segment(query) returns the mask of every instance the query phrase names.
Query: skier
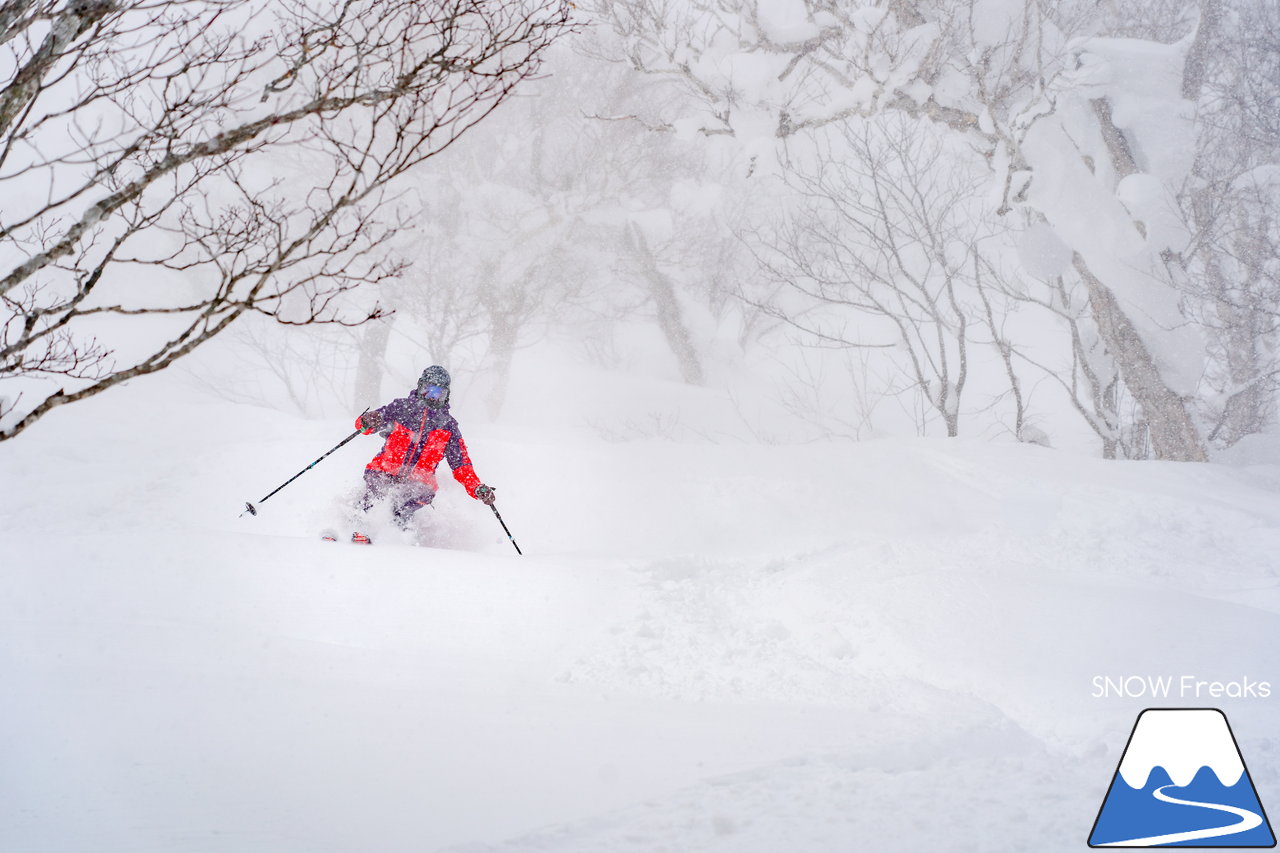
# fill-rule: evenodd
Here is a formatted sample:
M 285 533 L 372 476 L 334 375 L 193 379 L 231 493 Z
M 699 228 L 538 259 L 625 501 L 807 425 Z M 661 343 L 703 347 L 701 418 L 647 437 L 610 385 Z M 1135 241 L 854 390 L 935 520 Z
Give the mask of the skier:
M 376 432 L 387 438 L 381 450 L 366 467 L 364 474 L 366 489 L 358 505 L 366 513 L 378 499 L 390 499 L 395 520 L 400 529 L 406 529 L 414 513 L 433 502 L 438 487 L 435 472 L 440 460 L 447 460 L 455 479 L 464 486 L 470 496 L 492 506 L 496 491 L 480 481 L 474 470 L 456 421 L 449 411 L 450 376 L 443 366 L 433 365 L 422 372 L 415 391 L 382 407 L 365 412 L 356 419 L 355 426 L 366 435 Z M 357 532 L 351 541 L 367 544 L 371 541 L 367 535 Z

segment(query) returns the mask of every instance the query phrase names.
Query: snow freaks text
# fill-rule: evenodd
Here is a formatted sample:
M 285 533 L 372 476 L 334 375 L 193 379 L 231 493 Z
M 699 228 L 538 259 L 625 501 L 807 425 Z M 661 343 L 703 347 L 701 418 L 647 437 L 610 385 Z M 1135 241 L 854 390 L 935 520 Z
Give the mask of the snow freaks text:
M 1273 694 L 1270 681 L 1260 681 L 1245 676 L 1235 680 L 1207 680 L 1186 674 L 1177 676 L 1125 675 L 1111 676 L 1097 675 L 1092 678 L 1092 697 L 1099 699 L 1114 698 L 1187 699 L 1267 699 Z

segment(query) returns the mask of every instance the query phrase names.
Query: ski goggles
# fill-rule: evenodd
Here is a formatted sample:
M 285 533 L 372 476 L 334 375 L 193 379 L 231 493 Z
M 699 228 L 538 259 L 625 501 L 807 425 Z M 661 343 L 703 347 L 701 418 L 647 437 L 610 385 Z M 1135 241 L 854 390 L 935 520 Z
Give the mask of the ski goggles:
M 437 385 L 428 385 L 419 389 L 422 396 L 430 400 L 442 400 L 447 394 L 447 388 Z

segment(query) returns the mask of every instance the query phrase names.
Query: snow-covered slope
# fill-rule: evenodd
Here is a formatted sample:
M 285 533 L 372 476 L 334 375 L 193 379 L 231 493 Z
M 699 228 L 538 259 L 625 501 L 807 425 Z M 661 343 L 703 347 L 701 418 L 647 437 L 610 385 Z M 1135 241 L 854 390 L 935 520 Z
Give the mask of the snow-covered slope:
M 458 411 L 480 472 L 527 556 L 517 557 L 489 512 L 446 481 L 424 548 L 385 537 L 372 548 L 318 542 L 374 449 L 371 438 L 352 442 L 247 518 L 236 514 L 349 434 L 349 421 L 310 422 L 196 395 L 175 376 L 157 376 L 55 414 L 0 450 L 0 849 L 27 853 L 135 851 L 762 851 L 1080 850 L 1138 710 L 1161 701 L 1094 697 L 1094 675 L 1168 675 L 1279 681 L 1273 649 L 1280 647 L 1280 468 L 1108 463 L 1033 447 L 949 441 L 891 440 L 804 446 L 601 441 L 584 429 L 473 425 Z M 1264 805 L 1280 795 L 1275 766 L 1277 700 L 1201 698 L 1229 714 Z

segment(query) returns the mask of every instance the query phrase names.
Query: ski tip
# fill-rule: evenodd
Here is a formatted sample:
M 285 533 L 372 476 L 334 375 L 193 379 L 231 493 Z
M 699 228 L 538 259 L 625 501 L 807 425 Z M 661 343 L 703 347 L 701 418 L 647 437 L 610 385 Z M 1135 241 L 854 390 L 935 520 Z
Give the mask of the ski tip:
M 350 542 L 357 544 L 372 544 L 371 538 L 367 535 L 360 532 L 354 532 L 351 536 Z M 341 541 L 337 533 L 330 530 L 322 532 L 320 537 L 322 541 L 329 542 L 337 542 Z

